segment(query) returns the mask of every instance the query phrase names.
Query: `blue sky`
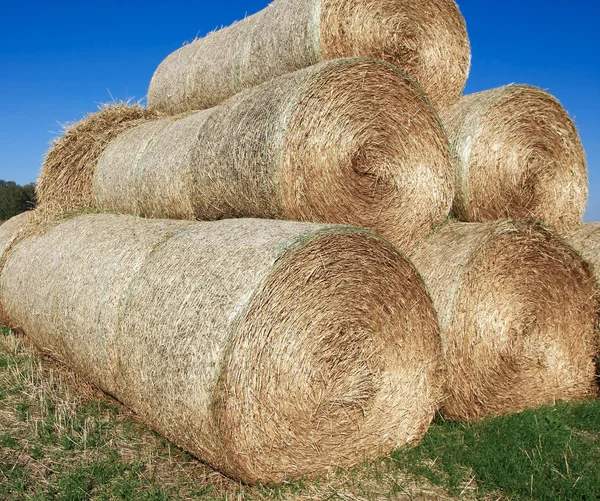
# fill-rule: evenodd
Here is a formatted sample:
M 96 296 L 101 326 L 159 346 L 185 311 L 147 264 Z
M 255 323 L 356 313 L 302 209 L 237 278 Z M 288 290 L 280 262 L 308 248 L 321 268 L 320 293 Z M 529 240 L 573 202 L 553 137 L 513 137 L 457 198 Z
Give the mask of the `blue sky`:
M 56 1 L 5 2 L 0 20 L 0 177 L 23 184 L 35 181 L 50 140 L 60 132 L 60 124 L 75 121 L 96 108 L 97 104 L 115 99 L 144 98 L 153 72 L 164 57 L 187 41 L 259 10 L 268 4 L 268 0 L 251 0 L 219 2 L 190 1 L 176 2 L 134 1 L 74 2 Z M 600 3 L 595 0 L 506 0 L 500 1 L 460 0 L 459 4 L 467 22 L 473 50 L 473 66 L 466 92 L 473 92 L 514 82 L 537 85 L 556 95 L 575 119 L 587 151 L 591 186 L 587 220 L 600 220 L 600 28 Z

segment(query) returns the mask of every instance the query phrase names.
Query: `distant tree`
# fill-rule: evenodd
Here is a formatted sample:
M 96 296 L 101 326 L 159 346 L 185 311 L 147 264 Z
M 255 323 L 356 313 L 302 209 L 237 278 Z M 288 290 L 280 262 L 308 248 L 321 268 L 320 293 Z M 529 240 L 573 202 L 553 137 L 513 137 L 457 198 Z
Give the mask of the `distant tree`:
M 35 196 L 35 187 L 34 183 L 23 186 L 11 181 L 0 180 L 0 220 L 6 220 L 21 213 L 34 208 L 36 203 Z

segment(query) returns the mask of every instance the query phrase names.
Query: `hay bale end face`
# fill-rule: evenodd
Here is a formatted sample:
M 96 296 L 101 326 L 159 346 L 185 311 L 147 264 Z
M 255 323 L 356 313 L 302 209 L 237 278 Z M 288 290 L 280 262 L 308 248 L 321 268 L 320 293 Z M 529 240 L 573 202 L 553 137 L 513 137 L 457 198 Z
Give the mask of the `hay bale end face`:
M 96 170 L 89 189 L 93 195 L 93 206 L 106 211 L 160 218 L 212 220 L 243 217 L 293 220 L 351 225 L 373 229 L 402 249 L 407 249 L 427 235 L 432 226 L 440 224 L 447 218 L 454 194 L 450 153 L 446 137 L 436 112 L 413 81 L 386 63 L 364 58 L 355 58 L 326 62 L 276 79 L 237 95 L 218 107 L 183 116 L 162 118 L 134 128 L 118 136 L 86 169 Z M 73 151 L 85 146 L 72 142 L 68 151 L 57 151 L 53 157 L 64 157 L 59 163 L 65 171 L 79 171 L 80 163 L 72 163 Z M 63 196 L 71 197 L 70 190 L 64 190 Z
M 184 46 L 166 58 L 154 74 L 148 93 L 148 107 L 171 113 L 211 108 L 239 92 L 285 74 L 327 60 L 357 56 L 373 57 L 391 63 L 405 71 L 421 85 L 436 107 L 442 109 L 456 102 L 462 93 L 470 70 L 471 53 L 465 22 L 454 0 L 276 0 L 272 5 L 252 16 Z
M 426 431 L 441 398 L 441 347 L 436 314 L 423 284 L 415 269 L 381 238 L 365 230 L 279 221 L 231 220 L 207 223 L 139 219 L 126 216 L 91 214 L 64 220 L 42 234 L 22 240 L 11 253 L 0 275 L 0 295 L 12 322 L 20 327 L 41 349 L 61 359 L 104 390 L 117 397 L 160 433 L 226 474 L 249 483 L 276 481 L 321 473 L 334 466 L 350 465 L 421 438 Z
M 83 120 L 65 128 L 63 136 L 54 142 L 45 159 L 41 173 L 36 185 L 36 193 L 38 204 L 47 207 L 54 207 L 63 211 L 72 211 L 93 206 L 91 179 L 94 174 L 98 158 L 109 143 L 126 130 L 162 116 L 157 112 L 148 110 L 138 105 L 130 105 L 125 103 L 103 105 L 97 113 L 90 114 Z
M 585 398 L 596 394 L 595 361 L 597 346 L 596 324 L 598 307 L 594 294 L 594 284 L 589 268 L 569 246 L 541 226 L 522 223 L 501 222 L 484 224 L 457 223 L 448 225 L 431 236 L 411 257 L 427 285 L 440 319 L 448 375 L 446 389 L 449 397 L 443 405 L 442 414 L 451 419 L 477 420 L 487 416 L 515 412 L 561 400 Z
M 598 283 L 600 284 L 600 223 L 585 223 L 580 225 L 567 236 L 567 241 L 592 267 Z
M 523 85 L 510 85 L 505 87 L 469 95 L 441 114 L 455 157 L 456 192 L 453 212 L 458 219 L 469 222 L 487 222 L 503 219 L 529 219 L 543 222 L 563 232 L 568 232 L 581 222 L 587 203 L 588 183 L 585 153 L 577 129 L 566 111 L 554 97 L 539 88 Z

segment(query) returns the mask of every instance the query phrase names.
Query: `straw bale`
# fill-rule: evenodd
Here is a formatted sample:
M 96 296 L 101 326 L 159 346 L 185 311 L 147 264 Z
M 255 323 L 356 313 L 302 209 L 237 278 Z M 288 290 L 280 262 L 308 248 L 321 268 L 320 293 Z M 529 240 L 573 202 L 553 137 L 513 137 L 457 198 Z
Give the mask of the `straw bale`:
M 470 70 L 471 52 L 465 22 L 454 0 L 276 0 L 265 9 L 243 20 L 184 46 L 167 57 L 153 75 L 148 94 L 148 103 L 150 108 L 172 113 L 210 108 L 246 89 L 287 73 L 327 60 L 357 56 L 375 57 L 393 64 L 409 74 L 420 84 L 435 105 L 441 109 L 456 102 L 462 93 Z
M 160 113 L 147 110 L 137 104 L 132 105 L 122 102 L 102 105 L 99 111 L 88 115 L 84 120 L 64 127 L 64 134 L 54 142 L 45 159 L 43 169 L 36 185 L 36 194 L 38 203 L 43 205 L 60 204 L 62 210 L 71 211 L 92 206 L 91 182 L 97 160 L 108 144 L 124 131 L 153 119 L 160 117 Z
M 29 212 L 24 212 L 14 217 L 0 225 L 0 261 L 4 254 L 9 248 L 17 236 L 19 230 L 27 220 L 29 216 Z
M 413 261 L 425 281 L 439 316 L 448 374 L 446 391 L 449 397 L 443 405 L 442 414 L 451 419 L 477 420 L 487 416 L 514 412 L 560 400 L 583 398 L 596 394 L 595 363 L 597 339 L 596 324 L 598 304 L 594 295 L 594 284 L 589 268 L 573 250 L 551 232 L 540 225 L 516 222 L 483 223 L 456 223 L 447 225 L 435 233 L 412 254 Z
M 403 249 L 425 237 L 433 226 L 445 221 L 450 211 L 453 194 L 452 167 L 448 143 L 437 114 L 412 80 L 386 63 L 363 57 L 325 62 L 276 79 L 237 95 L 218 107 L 179 117 L 162 118 L 136 127 L 120 135 L 108 145 L 98 159 L 92 183 L 93 206 L 102 210 L 158 218 L 212 220 L 243 217 L 298 220 L 320 223 L 348 224 L 372 229 Z M 69 162 L 70 152 L 64 152 L 67 160 L 60 162 L 64 169 L 78 169 Z
M 566 111 L 556 98 L 541 89 L 525 85 L 511 85 L 466 96 L 455 105 L 441 114 L 455 158 L 456 194 L 453 211 L 458 219 L 469 222 L 488 222 L 500 219 L 529 219 L 542 222 L 566 233 L 580 222 L 587 204 L 588 183 L 585 153 L 577 129 Z
M 5 262 L 9 252 L 12 248 L 15 242 L 17 242 L 24 229 L 28 224 L 29 219 L 32 213 L 30 212 L 24 212 L 14 217 L 0 225 L 0 270 L 1 270 Z M 1 296 L 0 297 L 0 325 L 10 326 L 9 321 L 5 314 Z
M 568 242 L 591 266 L 598 282 L 600 285 L 600 223 L 583 223 L 574 229 L 567 237 Z
M 120 399 L 158 432 L 222 472 L 248 483 L 275 481 L 322 473 L 334 466 L 351 465 L 423 437 L 441 399 L 441 339 L 433 305 L 417 272 L 392 246 L 371 232 L 354 228 L 289 222 L 244 219 L 197 223 L 167 220 L 149 220 L 109 214 L 88 214 L 66 218 L 42 234 L 22 240 L 11 253 L 0 275 L 0 295 L 12 322 L 20 327 L 40 349 L 62 360 L 105 391 Z

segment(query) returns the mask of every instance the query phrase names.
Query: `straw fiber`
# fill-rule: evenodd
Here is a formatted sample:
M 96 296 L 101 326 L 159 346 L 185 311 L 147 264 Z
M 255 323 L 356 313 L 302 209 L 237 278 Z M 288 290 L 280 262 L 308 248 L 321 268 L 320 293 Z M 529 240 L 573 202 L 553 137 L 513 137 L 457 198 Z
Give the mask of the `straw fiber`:
M 432 227 L 445 221 L 450 211 L 453 194 L 452 166 L 447 139 L 437 115 L 417 86 L 403 74 L 385 63 L 363 57 L 325 62 L 276 79 L 237 95 L 218 107 L 183 116 L 159 119 L 134 128 L 118 136 L 98 158 L 92 183 L 93 205 L 102 210 L 156 218 L 212 220 L 247 217 L 355 225 L 375 230 L 401 248 L 408 248 L 427 235 Z M 71 152 L 64 151 L 63 169 L 78 169 L 80 164 L 70 165 Z
M 31 212 L 23 212 L 0 225 L 0 271 L 11 248 L 18 239 L 20 234 L 27 225 Z M 4 312 L 4 308 L 2 304 L 2 296 L 0 296 L 0 325 L 9 325 L 9 322 Z
M 43 350 L 60 359 L 133 409 L 141 418 L 164 436 L 224 473 L 248 483 L 276 481 L 321 473 L 335 465 L 351 465 L 423 437 L 441 398 L 441 345 L 436 312 L 415 269 L 381 238 L 365 230 L 290 222 L 241 219 L 199 223 L 163 220 L 146 220 L 120 215 L 90 214 L 67 218 L 42 234 L 20 241 L 9 257 L 0 276 L 0 293 L 9 317 Z
M 487 416 L 515 412 L 553 402 L 588 397 L 596 393 L 595 371 L 597 302 L 594 296 L 594 285 L 589 268 L 570 247 L 548 230 L 539 225 L 514 222 L 499 222 L 483 224 L 454 223 L 441 228 L 417 249 L 412 257 L 428 288 L 439 316 L 448 375 L 447 386 L 448 400 L 443 404 L 442 413 L 450 419 L 478 420 Z
M 239 92 L 279 76 L 327 60 L 358 56 L 374 57 L 391 63 L 405 71 L 419 83 L 435 105 L 441 109 L 456 102 L 462 93 L 470 70 L 471 53 L 465 22 L 454 0 L 275 0 L 271 5 L 254 15 L 184 46 L 166 58 L 154 74 L 148 93 L 148 107 L 173 114 L 185 111 L 205 109 L 215 106 Z
M 88 115 L 84 120 L 66 127 L 63 136 L 56 140 L 47 154 L 41 174 L 36 184 L 36 192 L 38 204 L 48 206 L 58 205 L 62 211 L 70 211 L 92 206 L 91 182 L 98 157 L 110 142 L 123 132 L 138 125 L 159 117 L 159 113 L 150 111 L 136 104 L 118 103 L 103 105 L 97 113 Z
M 14 217 L 0 225 L 0 260 L 17 236 L 18 232 L 26 222 L 29 216 L 29 212 L 25 212 Z
M 574 248 L 592 267 L 598 283 L 600 284 L 600 223 L 584 223 L 579 226 L 572 232 L 568 236 L 567 240 Z
M 459 220 L 474 222 L 487 222 L 502 219 L 530 219 L 543 222 L 565 233 L 580 223 L 587 204 L 588 188 L 585 153 L 575 125 L 559 102 L 552 96 L 539 88 L 523 85 L 511 85 L 467 96 L 453 107 L 443 112 L 442 116 L 455 156 L 456 190 L 454 213 Z

